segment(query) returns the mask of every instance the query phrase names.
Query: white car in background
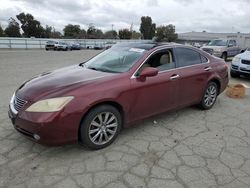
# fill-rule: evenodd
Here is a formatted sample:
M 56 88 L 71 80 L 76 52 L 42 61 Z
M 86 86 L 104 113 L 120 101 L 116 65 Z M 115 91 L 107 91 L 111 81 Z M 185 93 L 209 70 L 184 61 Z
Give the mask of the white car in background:
M 64 42 L 58 41 L 56 42 L 55 42 L 54 46 L 54 50 L 59 50 L 57 51 L 61 50 L 68 51 L 66 50 L 70 49 L 68 44 Z
M 244 53 L 242 53 L 237 55 L 233 58 L 230 71 L 231 77 L 240 77 L 238 76 L 243 75 L 250 76 L 250 48 L 247 48 Z

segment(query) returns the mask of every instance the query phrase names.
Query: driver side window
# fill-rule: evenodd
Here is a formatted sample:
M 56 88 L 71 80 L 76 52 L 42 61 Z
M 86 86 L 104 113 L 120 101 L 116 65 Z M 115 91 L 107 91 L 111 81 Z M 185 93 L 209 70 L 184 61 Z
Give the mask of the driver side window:
M 234 40 L 230 40 L 229 42 L 229 46 L 236 46 L 236 42 Z
M 172 49 L 166 49 L 168 50 L 164 50 L 157 52 L 150 56 L 148 60 L 141 66 L 136 75 L 138 76 L 146 67 L 153 67 L 158 69 L 159 71 L 159 72 L 172 69 L 175 68 L 175 62 Z

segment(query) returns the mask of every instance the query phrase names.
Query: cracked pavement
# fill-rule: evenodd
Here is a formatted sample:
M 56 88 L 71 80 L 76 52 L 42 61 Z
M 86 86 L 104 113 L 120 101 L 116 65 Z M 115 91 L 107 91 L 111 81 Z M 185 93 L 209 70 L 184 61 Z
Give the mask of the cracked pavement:
M 0 187 L 82 187 L 89 188 L 93 187 L 120 188 L 126 187 L 145 188 L 161 188 L 204 187 L 239 188 L 250 187 L 250 93 L 249 88 L 245 99 L 233 99 L 226 97 L 224 93 L 220 95 L 214 107 L 208 111 L 202 111 L 195 107 L 189 107 L 178 111 L 162 114 L 145 120 L 133 127 L 123 130 L 114 143 L 110 146 L 104 149 L 96 151 L 90 151 L 77 144 L 57 147 L 48 147 L 37 144 L 27 139 L 22 135 L 15 131 L 7 115 L 9 100 L 15 89 L 25 80 L 41 72 L 81 62 L 99 52 L 97 51 L 87 50 L 68 52 L 49 52 L 37 50 L 17 51 L 1 50 L 0 55 L 0 86 L 1 90 L 0 113 Z M 242 79 L 230 79 L 231 84 L 241 82 L 250 85 L 250 79 L 240 78 Z

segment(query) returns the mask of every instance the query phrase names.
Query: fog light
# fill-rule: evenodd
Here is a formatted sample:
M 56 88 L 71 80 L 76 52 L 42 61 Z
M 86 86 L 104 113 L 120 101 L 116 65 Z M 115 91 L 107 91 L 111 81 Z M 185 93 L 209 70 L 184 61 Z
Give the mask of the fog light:
M 33 135 L 34 139 L 39 140 L 40 140 L 40 136 L 36 134 Z

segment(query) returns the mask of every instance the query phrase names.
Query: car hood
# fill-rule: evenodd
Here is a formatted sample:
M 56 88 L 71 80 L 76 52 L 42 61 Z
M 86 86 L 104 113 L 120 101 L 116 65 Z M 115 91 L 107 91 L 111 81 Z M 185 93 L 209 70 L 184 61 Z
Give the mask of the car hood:
M 74 66 L 67 67 L 53 71 L 49 72 L 46 72 L 34 77 L 31 79 L 25 82 L 19 87 L 17 91 L 17 95 L 21 98 L 28 101 L 32 101 L 35 98 L 39 98 L 43 96 L 46 96 L 57 91 L 61 91 L 65 88 L 70 89 L 69 87 L 71 86 L 75 86 L 81 84 L 93 82 L 93 81 L 101 79 L 105 77 L 109 77 L 115 75 L 114 73 L 110 73 L 97 71 L 85 68 L 78 65 L 74 65 Z
M 250 51 L 245 51 L 245 52 L 237 55 L 237 57 L 238 57 L 245 60 L 250 60 Z

